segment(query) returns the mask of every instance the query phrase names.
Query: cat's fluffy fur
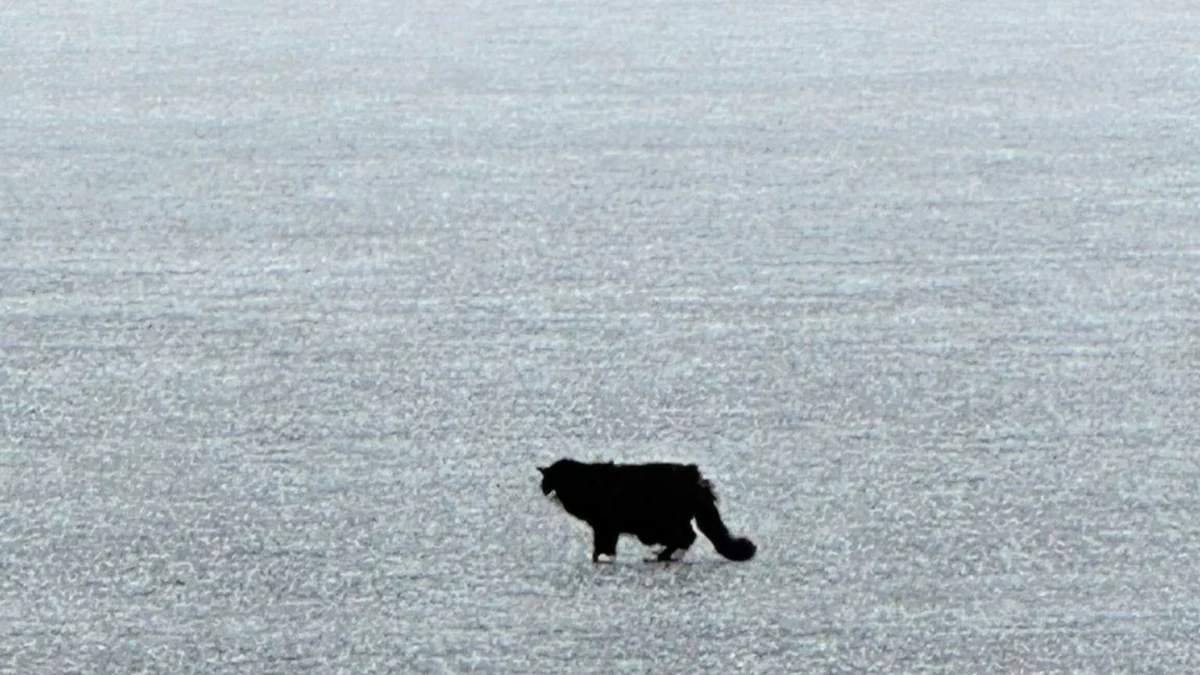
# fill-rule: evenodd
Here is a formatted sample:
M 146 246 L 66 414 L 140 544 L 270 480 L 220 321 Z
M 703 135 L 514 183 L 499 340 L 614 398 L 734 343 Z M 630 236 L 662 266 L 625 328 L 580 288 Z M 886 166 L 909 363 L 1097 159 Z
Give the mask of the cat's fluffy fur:
M 598 561 L 601 555 L 615 556 L 619 534 L 632 534 L 647 545 L 662 545 L 666 547 L 658 556 L 659 561 L 670 561 L 677 552 L 685 552 L 697 538 L 691 523 L 694 518 L 700 531 L 712 541 L 718 553 L 731 560 L 744 561 L 754 557 L 756 546 L 748 539 L 731 536 L 716 507 L 717 498 L 710 482 L 703 478 L 696 465 L 667 463 L 638 464 L 584 463 L 569 459 L 562 459 L 547 467 L 537 467 L 542 475 L 541 487 L 544 494 L 555 498 L 568 513 L 588 523 L 593 529 L 593 561 Z

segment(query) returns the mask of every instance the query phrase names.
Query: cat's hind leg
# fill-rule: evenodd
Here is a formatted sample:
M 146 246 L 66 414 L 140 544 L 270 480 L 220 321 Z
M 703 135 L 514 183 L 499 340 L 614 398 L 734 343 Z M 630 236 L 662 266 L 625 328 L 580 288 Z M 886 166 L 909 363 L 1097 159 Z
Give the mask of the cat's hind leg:
M 657 560 L 661 562 L 669 562 L 681 559 L 697 538 L 696 534 L 689 521 L 671 530 L 664 550 L 658 554 Z
M 610 562 L 615 558 L 616 550 L 619 534 L 617 531 L 594 527 L 593 530 L 593 551 L 592 560 L 594 563 L 601 562 L 600 555 L 607 555 L 610 559 L 606 562 Z
M 645 561 L 650 562 L 657 560 L 657 556 L 666 548 L 665 543 L 666 537 L 660 532 L 652 530 L 644 530 L 636 533 L 637 538 L 645 545 L 651 549 L 651 555 L 654 557 L 645 558 Z

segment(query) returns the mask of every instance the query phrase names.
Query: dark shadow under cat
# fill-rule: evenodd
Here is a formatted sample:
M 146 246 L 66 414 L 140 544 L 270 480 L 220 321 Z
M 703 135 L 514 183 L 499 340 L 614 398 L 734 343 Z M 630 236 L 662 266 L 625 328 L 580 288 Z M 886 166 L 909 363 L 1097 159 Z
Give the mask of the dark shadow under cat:
M 683 554 L 694 543 L 696 536 L 691 524 L 693 520 L 722 556 L 735 561 L 750 560 L 756 552 L 756 546 L 749 539 L 731 536 L 717 509 L 717 498 L 711 483 L 703 477 L 696 465 L 668 463 L 633 464 L 584 463 L 569 459 L 562 459 L 547 467 L 537 467 L 542 475 L 541 489 L 545 495 L 554 497 L 569 514 L 588 523 L 593 529 L 593 562 L 598 562 L 601 555 L 614 556 L 620 534 L 632 534 L 648 546 L 662 545 L 666 548 L 656 556 L 659 561 L 670 561 Z

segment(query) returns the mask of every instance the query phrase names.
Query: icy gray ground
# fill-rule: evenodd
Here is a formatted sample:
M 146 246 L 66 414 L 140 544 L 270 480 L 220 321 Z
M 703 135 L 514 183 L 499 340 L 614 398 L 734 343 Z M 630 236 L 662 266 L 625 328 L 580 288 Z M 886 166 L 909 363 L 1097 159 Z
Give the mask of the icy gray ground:
M 1200 405 L 1200 10 L 1194 2 L 809 2 L 514 0 L 499 2 L 53 1 L 0 4 L 0 671 L 14 673 L 587 672 L 1178 673 L 1200 670 L 1200 467 L 1195 417 Z M 534 465 L 560 457 L 695 460 L 717 482 L 729 524 L 761 545 L 756 561 L 726 565 L 702 539 L 682 566 L 644 565 L 638 544 L 624 541 L 616 566 L 591 566 L 586 533 L 539 495 Z

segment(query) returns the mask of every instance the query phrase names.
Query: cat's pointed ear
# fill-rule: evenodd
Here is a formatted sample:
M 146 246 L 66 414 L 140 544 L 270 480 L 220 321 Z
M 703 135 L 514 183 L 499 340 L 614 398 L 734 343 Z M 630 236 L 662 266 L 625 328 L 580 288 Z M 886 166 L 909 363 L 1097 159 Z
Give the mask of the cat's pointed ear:
M 547 469 L 548 468 L 542 467 L 536 467 L 539 472 L 544 475 L 546 473 Z

